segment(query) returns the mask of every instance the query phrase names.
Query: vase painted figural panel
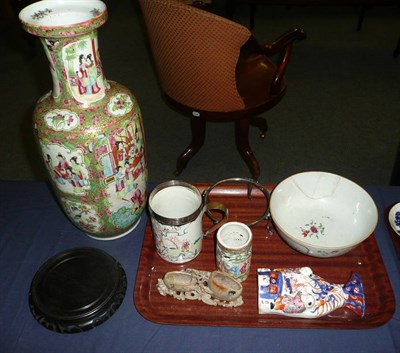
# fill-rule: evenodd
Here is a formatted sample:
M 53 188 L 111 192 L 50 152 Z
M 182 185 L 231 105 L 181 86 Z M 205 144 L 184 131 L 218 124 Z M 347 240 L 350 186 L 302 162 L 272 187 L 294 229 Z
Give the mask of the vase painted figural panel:
M 33 116 L 35 135 L 51 181 L 66 214 L 75 225 L 90 236 L 99 239 L 114 239 L 128 234 L 137 224 L 144 209 L 147 196 L 147 172 L 144 130 L 139 106 L 135 98 L 127 88 L 120 84 L 106 79 L 101 64 L 97 38 L 97 30 L 107 19 L 106 5 L 99 0 L 80 2 L 68 0 L 52 1 L 45 0 L 32 4 L 21 11 L 20 18 L 23 28 L 31 34 L 39 36 L 48 59 L 53 82 L 53 89 L 38 100 Z

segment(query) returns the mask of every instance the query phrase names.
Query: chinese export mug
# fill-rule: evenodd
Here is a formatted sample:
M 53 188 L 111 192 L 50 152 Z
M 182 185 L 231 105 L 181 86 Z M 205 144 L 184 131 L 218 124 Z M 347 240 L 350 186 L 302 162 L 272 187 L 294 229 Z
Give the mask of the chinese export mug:
M 250 270 L 252 250 L 252 232 L 248 226 L 239 222 L 227 222 L 217 231 L 216 261 L 218 270 L 225 273 L 240 282 L 244 281 L 248 276 Z
M 198 189 L 194 186 L 186 182 L 175 180 L 171 180 L 158 185 L 150 194 L 149 199 L 149 210 L 151 219 L 153 234 L 157 252 L 161 258 L 169 262 L 178 264 L 190 261 L 197 257 L 201 251 L 203 237 L 216 230 L 227 221 L 228 211 L 224 205 L 216 202 L 212 202 L 205 204 L 204 200 Z M 204 213 L 210 210 L 218 210 L 224 214 L 223 218 L 215 224 L 203 234 L 202 221 Z

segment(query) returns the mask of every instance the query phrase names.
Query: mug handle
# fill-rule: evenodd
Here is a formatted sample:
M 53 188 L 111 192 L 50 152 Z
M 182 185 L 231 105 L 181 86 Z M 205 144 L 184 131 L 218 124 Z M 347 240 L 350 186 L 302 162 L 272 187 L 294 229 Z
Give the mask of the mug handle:
M 216 230 L 228 221 L 228 217 L 229 213 L 228 209 L 224 204 L 217 202 L 209 202 L 211 203 L 207 203 L 205 208 L 207 212 L 211 210 L 216 210 L 220 211 L 224 215 L 222 219 L 219 221 L 214 220 L 214 225 L 204 233 L 204 237 L 207 237 L 209 233 L 216 231 Z

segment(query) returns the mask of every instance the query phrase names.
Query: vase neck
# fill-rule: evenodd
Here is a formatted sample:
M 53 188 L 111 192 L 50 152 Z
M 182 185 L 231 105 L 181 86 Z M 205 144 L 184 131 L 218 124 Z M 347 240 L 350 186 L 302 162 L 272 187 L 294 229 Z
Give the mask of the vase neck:
M 52 97 L 58 102 L 66 104 L 70 104 L 74 102 L 86 108 L 96 104 L 104 97 L 108 88 L 108 84 L 103 72 L 98 49 L 97 32 L 95 29 L 94 31 L 76 36 L 69 37 L 53 38 L 42 37 L 41 40 L 48 59 L 53 82 Z

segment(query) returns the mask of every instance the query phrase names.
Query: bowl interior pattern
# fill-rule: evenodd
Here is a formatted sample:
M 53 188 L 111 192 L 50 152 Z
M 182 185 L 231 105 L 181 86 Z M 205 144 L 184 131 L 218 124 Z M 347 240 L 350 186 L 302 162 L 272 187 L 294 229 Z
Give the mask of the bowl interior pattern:
M 378 216 L 376 205 L 368 193 L 362 188 L 353 182 L 338 175 L 322 172 L 306 172 L 291 176 L 279 184 L 274 190 L 271 197 L 270 208 L 271 216 L 279 231 L 281 236 L 290 238 L 290 240 L 305 246 L 328 250 L 351 248 L 367 238 L 374 230 L 377 224 Z

